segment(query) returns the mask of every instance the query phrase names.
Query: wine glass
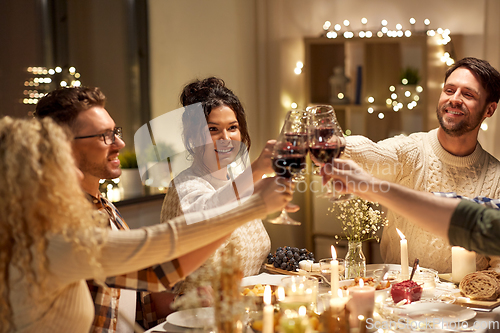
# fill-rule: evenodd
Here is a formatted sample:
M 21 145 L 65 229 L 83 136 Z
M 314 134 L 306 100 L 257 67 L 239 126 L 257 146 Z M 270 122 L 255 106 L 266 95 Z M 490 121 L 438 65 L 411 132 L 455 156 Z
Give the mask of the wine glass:
M 277 176 L 289 178 L 294 182 L 300 181 L 305 178 L 303 174 L 306 167 L 306 157 L 308 150 L 308 121 L 304 121 L 301 117 L 295 117 L 289 114 L 295 111 L 289 111 L 283 126 L 281 132 L 273 149 L 273 155 L 271 159 L 273 168 Z M 299 225 L 302 223 L 291 218 L 284 208 L 278 217 L 268 220 L 269 223 L 276 224 Z
M 313 115 L 317 115 L 330 114 L 334 112 L 334 108 L 330 105 L 317 105 L 306 108 L 306 110 L 309 114 L 310 119 Z M 320 175 L 320 169 L 318 165 L 313 161 L 313 172 L 312 170 L 313 175 Z
M 311 156 L 311 158 L 315 164 L 323 165 L 327 163 L 332 163 L 334 158 L 339 158 L 345 149 L 346 141 L 341 129 L 337 121 L 334 111 L 332 107 L 330 112 L 311 114 L 309 137 L 309 149 Z M 348 200 L 354 197 L 352 194 L 345 194 L 337 195 L 335 189 L 333 178 L 331 182 L 331 187 L 327 193 L 323 196 L 328 198 L 333 202 Z
M 308 111 L 297 109 L 292 110 L 288 111 L 285 117 L 285 123 L 289 123 L 285 133 L 284 134 L 288 142 L 293 145 L 300 141 L 299 145 L 303 144 L 304 141 L 307 141 L 308 131 L 309 126 L 310 114 Z M 306 169 L 302 168 L 299 172 L 294 173 L 293 176 L 292 181 L 296 182 L 305 180 L 305 173 Z M 307 153 L 307 142 L 306 144 L 306 155 Z

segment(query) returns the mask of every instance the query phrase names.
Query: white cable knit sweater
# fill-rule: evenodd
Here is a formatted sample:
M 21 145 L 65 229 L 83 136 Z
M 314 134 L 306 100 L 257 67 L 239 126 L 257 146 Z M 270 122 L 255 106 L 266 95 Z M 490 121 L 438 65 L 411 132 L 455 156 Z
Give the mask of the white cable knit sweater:
M 174 180 L 175 187 L 171 187 L 166 196 L 162 207 L 161 220 L 163 221 L 192 212 L 197 212 L 219 207 L 230 202 L 235 202 L 236 198 L 231 181 L 218 179 L 194 167 L 190 167 L 179 174 Z M 176 293 L 186 292 L 186 290 L 199 286 L 209 279 L 209 275 L 213 270 L 213 266 L 220 260 L 221 250 L 230 243 L 234 245 L 236 252 L 240 258 L 241 269 L 244 276 L 248 276 L 258 274 L 271 248 L 270 238 L 261 220 L 253 220 L 237 228 L 226 242 L 194 273 L 178 284 L 175 289 Z
M 426 133 L 415 133 L 408 136 L 398 136 L 375 143 L 367 138 L 360 136 L 348 136 L 345 157 L 354 160 L 368 172 L 379 178 L 400 184 L 417 190 L 431 192 L 455 192 L 460 195 L 469 197 L 484 196 L 492 198 L 500 198 L 500 162 L 484 150 L 478 142 L 474 153 L 464 157 L 455 156 L 447 152 L 440 144 L 437 137 L 437 128 Z M 434 269 L 442 273 L 451 272 L 451 247 L 447 240 L 435 236 L 417 227 L 406 219 L 389 211 L 388 213 L 389 225 L 384 228 L 381 244 L 381 251 L 382 257 L 386 263 L 400 263 L 400 238 L 396 231 L 396 227 L 402 231 L 408 240 L 408 250 L 410 264 L 417 257 L 420 261 L 420 266 Z M 489 265 L 500 271 L 500 257 L 486 258 L 477 254 L 476 270 L 485 269 Z

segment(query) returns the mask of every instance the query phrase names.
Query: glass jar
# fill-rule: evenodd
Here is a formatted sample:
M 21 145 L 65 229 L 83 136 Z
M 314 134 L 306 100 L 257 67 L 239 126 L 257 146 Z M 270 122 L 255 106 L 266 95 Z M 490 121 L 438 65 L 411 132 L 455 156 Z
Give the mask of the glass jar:
M 348 250 L 345 259 L 345 279 L 353 279 L 356 277 L 366 277 L 366 259 L 363 253 L 362 246 L 362 242 L 358 241 L 349 241 L 348 246 Z

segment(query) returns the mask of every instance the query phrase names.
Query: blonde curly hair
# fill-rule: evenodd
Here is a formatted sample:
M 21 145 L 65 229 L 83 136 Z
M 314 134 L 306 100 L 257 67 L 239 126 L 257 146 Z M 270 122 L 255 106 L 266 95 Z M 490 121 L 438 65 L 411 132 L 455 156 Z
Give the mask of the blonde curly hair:
M 9 117 L 0 118 L 0 185 L 0 254 L 0 332 L 7 332 L 15 330 L 12 318 L 12 309 L 9 300 L 9 268 L 16 267 L 27 280 L 32 293 L 43 293 L 47 283 L 48 271 L 48 261 L 46 256 L 47 242 L 46 233 L 63 234 L 66 239 L 74 244 L 76 249 L 85 251 L 90 254 L 91 262 L 99 271 L 100 267 L 98 260 L 102 242 L 89 236 L 92 230 L 103 223 L 103 218 L 95 211 L 79 186 L 77 168 L 73 159 L 68 132 L 50 119 L 36 120 L 13 119 Z

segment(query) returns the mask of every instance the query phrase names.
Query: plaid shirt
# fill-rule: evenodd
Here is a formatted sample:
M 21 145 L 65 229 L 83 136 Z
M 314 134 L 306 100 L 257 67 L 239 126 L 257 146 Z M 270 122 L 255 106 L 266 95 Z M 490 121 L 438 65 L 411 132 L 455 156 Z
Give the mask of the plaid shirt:
M 136 290 L 140 292 L 137 298 L 136 316 L 136 320 L 146 328 L 154 326 L 162 321 L 157 318 L 154 305 L 151 301 L 149 294 L 143 292 L 147 291 L 156 292 L 170 290 L 170 286 L 181 279 L 183 275 L 182 270 L 177 260 L 175 260 L 134 272 L 128 273 L 123 275 L 106 278 L 105 282 L 106 286 L 97 285 L 93 280 L 87 282 L 95 307 L 95 317 L 90 332 L 101 333 L 109 333 L 116 332 L 116 327 L 120 294 L 120 288 Z M 118 230 L 129 230 L 128 226 L 114 205 L 106 199 L 102 197 L 97 198 L 89 196 L 96 209 L 107 214 L 109 218 L 109 222 L 114 224 Z
M 434 195 L 442 197 L 453 198 L 463 199 L 475 202 L 484 206 L 498 210 L 500 210 L 500 199 L 492 199 L 487 197 L 479 196 L 474 198 L 470 198 L 459 195 L 458 195 L 454 192 L 433 192 Z

